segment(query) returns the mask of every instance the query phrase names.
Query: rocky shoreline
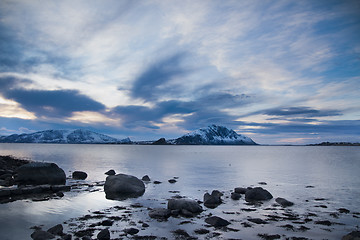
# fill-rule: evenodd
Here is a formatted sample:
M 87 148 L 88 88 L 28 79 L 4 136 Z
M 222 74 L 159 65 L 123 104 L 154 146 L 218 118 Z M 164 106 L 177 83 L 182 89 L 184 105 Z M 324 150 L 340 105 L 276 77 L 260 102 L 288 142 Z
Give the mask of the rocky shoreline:
M 105 181 L 90 183 L 84 181 L 88 175 L 84 172 L 76 171 L 63 182 L 61 170 L 50 173 L 62 177 L 51 185 L 52 177 L 44 182 L 24 177 L 22 169 L 30 166 L 30 170 L 47 168 L 58 169 L 52 163 L 41 164 L 26 160 L 21 160 L 6 156 L 0 156 L 1 167 L 0 172 L 1 185 L 0 192 L 0 202 L 4 204 L 21 199 L 30 199 L 34 201 L 46 201 L 54 198 L 59 199 L 63 197 L 65 192 L 103 191 L 106 198 L 118 201 L 119 205 L 95 211 L 83 216 L 74 218 L 47 229 L 40 226 L 34 226 L 31 238 L 37 240 L 48 239 L 246 239 L 243 233 L 250 231 L 257 234 L 258 239 L 292 239 L 296 240 L 311 239 L 308 233 L 315 229 L 329 232 L 336 231 L 336 228 L 344 224 L 339 220 L 344 217 L 360 218 L 360 213 L 348 209 L 344 207 L 323 214 L 323 209 L 330 208 L 326 199 L 320 197 L 303 201 L 312 206 L 312 210 L 308 209 L 301 213 L 294 211 L 293 207 L 299 202 L 288 200 L 282 197 L 274 197 L 269 191 L 264 188 L 267 184 L 259 181 L 258 186 L 242 187 L 236 187 L 231 190 L 215 190 L 201 193 L 202 198 L 198 199 L 191 197 L 181 196 L 179 191 L 169 191 L 168 199 L 148 199 L 144 202 L 140 200 L 147 188 L 161 184 L 176 184 L 179 178 L 175 177 L 167 182 L 151 181 L 150 176 L 144 176 L 141 180 L 134 176 L 122 174 L 116 174 L 113 169 L 106 172 L 107 177 Z M 360 239 L 360 232 L 355 228 L 350 233 L 342 237 L 343 240 Z M 124 205 L 124 200 L 129 198 L 133 200 L 131 204 Z M 305 186 L 310 189 L 315 186 Z M 222 235 L 231 235 L 227 238 Z

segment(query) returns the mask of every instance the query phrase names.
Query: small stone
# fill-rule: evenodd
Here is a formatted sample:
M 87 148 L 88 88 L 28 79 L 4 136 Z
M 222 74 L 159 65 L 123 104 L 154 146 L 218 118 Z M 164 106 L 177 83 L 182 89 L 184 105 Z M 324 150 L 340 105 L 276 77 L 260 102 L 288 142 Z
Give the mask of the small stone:
M 209 217 L 205 219 L 205 222 L 213 226 L 214 227 L 224 227 L 230 224 L 230 222 L 220 217 L 216 216 L 211 216 L 213 217 Z
M 260 187 L 257 187 L 250 190 L 247 190 L 245 194 L 245 200 L 248 202 L 258 201 L 269 200 L 273 198 L 273 196 L 266 190 Z
M 267 183 L 265 182 L 258 182 L 259 185 L 267 185 Z
M 294 204 L 294 203 L 287 200 L 283 198 L 278 197 L 278 198 L 275 199 L 275 201 L 283 207 L 287 207 L 295 205 Z
M 60 191 L 61 192 L 57 192 L 56 195 L 61 198 L 62 197 L 64 197 L 64 193 Z
M 166 219 L 170 217 L 171 213 L 172 212 L 168 209 L 164 208 L 155 208 L 149 211 L 149 215 L 151 218 L 160 219 Z
M 265 234 L 258 234 L 258 236 L 266 240 L 280 239 L 282 237 L 278 234 L 273 235 Z
M 144 223 L 143 222 L 142 227 L 146 228 L 150 226 L 148 225 L 150 224 Z
M 85 180 L 87 177 L 87 173 L 82 171 L 74 171 L 72 174 L 72 178 L 74 179 L 81 180 Z
M 213 192 L 212 190 L 211 196 L 209 193 L 205 193 L 203 198 L 204 202 L 204 205 L 209 208 L 215 208 L 222 203 L 222 201 L 221 196 L 223 195 L 220 191 L 216 190 L 214 190 Z
M 138 233 L 140 231 L 138 229 L 134 228 L 127 228 L 129 229 L 124 229 L 124 232 L 127 234 L 134 235 Z
M 245 194 L 248 189 L 246 188 L 240 187 L 238 187 L 234 189 L 234 192 L 240 194 Z
M 181 229 L 178 229 L 172 232 L 175 233 L 173 234 L 187 238 L 191 237 L 190 236 L 186 231 Z
M 148 182 L 150 181 L 150 179 L 148 175 L 146 175 L 142 177 L 142 180 Z
M 161 184 L 163 182 L 157 181 L 152 182 L 155 184 Z
M 352 231 L 352 232 L 342 237 L 342 240 L 359 240 L 360 238 L 360 231 Z
M 172 179 L 168 180 L 169 183 L 173 183 L 171 184 L 178 182 L 174 179 Z
M 63 235 L 63 228 L 62 224 L 59 224 L 47 230 L 47 232 L 48 232 L 54 235 Z
M 323 225 L 330 226 L 333 224 L 329 221 L 327 220 L 324 221 L 315 221 L 315 224 Z
M 100 221 L 99 225 L 104 226 L 112 226 L 113 225 L 113 221 L 109 220 L 105 220 L 101 222 Z
M 102 230 L 98 233 L 97 238 L 99 240 L 110 240 L 110 233 L 108 229 L 104 229 Z
M 235 200 L 239 200 L 241 198 L 241 194 L 234 192 L 232 193 L 231 194 L 231 199 Z
M 104 173 L 107 175 L 114 175 L 117 173 L 112 169 L 106 172 Z
M 210 231 L 206 229 L 202 229 L 204 228 L 200 229 L 197 229 L 193 231 L 197 234 L 202 234 L 200 235 L 204 234 L 208 234 Z
M 346 214 L 351 212 L 347 209 L 345 208 L 340 208 L 337 210 L 341 213 L 346 213 Z
M 43 240 L 52 239 L 56 237 L 52 234 L 48 232 L 40 230 L 37 230 L 31 234 L 31 238 L 35 240 Z
M 248 221 L 258 224 L 265 224 L 269 223 L 259 218 L 251 218 L 249 219 L 248 220 Z

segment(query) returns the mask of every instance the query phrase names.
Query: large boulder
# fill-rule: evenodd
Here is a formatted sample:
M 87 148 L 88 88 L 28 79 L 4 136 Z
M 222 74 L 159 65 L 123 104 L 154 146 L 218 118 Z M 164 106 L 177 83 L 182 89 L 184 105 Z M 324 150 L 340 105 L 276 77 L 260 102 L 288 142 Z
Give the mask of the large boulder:
M 188 211 L 192 213 L 199 213 L 203 211 L 202 207 L 200 205 L 197 201 L 189 199 L 172 199 L 168 200 L 168 209 L 171 210 L 179 210 L 183 212 L 185 209 L 185 212 Z
M 64 185 L 66 181 L 66 177 L 65 172 L 54 163 L 40 162 L 33 162 L 20 166 L 17 171 L 18 173 L 17 181 L 19 185 L 41 185 L 45 184 L 56 185 Z
M 248 202 L 258 201 L 269 200 L 273 198 L 273 197 L 270 192 L 269 192 L 261 187 L 256 187 L 246 191 L 245 196 L 245 200 Z
M 106 196 L 107 199 L 111 199 L 118 200 L 125 199 L 131 197 L 137 197 L 142 195 L 145 191 L 145 186 L 143 182 L 141 180 L 134 176 L 123 174 L 118 174 L 116 175 L 112 175 L 107 177 L 105 182 L 104 189 Z

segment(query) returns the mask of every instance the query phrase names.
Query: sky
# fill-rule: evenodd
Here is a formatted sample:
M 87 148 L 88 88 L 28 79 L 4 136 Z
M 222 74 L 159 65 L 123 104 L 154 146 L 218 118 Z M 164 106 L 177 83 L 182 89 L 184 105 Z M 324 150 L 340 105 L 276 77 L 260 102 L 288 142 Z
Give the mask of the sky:
M 300 1 L 284 0 L 272 1 L 264 0 L 238 1 L 206 0 L 177 1 L 153 0 L 55 1 L 1 0 L 0 5 L 0 135 L 20 134 L 50 129 L 87 129 L 119 138 L 129 137 L 133 140 L 155 140 L 161 137 L 176 138 L 188 132 L 214 124 L 225 126 L 249 137 L 259 144 L 305 144 L 326 141 L 360 142 L 360 2 L 355 0 L 308 0 Z

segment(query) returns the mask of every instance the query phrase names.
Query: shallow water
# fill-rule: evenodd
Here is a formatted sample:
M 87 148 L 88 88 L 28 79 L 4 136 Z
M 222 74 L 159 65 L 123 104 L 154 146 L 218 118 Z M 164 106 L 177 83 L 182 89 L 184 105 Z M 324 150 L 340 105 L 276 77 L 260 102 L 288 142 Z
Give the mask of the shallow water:
M 153 180 L 163 181 L 160 185 L 148 184 L 145 194 L 141 197 L 124 201 L 107 200 L 103 191 L 91 192 L 68 192 L 63 199 L 55 199 L 44 202 L 33 202 L 29 200 L 18 201 L 0 205 L 0 234 L 3 239 L 29 239 L 32 231 L 29 227 L 43 224 L 45 229 L 73 218 L 82 216 L 92 211 L 108 209 L 114 206 L 128 206 L 132 203 L 139 202 L 146 208 L 134 211 L 133 219 L 148 219 L 146 207 L 164 207 L 167 199 L 177 194 L 202 201 L 204 192 L 217 189 L 225 192 L 225 203 L 214 209 L 206 209 L 203 215 L 211 213 L 219 215 L 228 220 L 233 220 L 230 227 L 241 230 L 237 232 L 221 232 L 220 238 L 259 239 L 257 233 L 269 233 L 289 236 L 305 236 L 311 239 L 337 239 L 351 231 L 356 229 L 360 221 L 351 214 L 342 215 L 337 220 L 328 216 L 339 208 L 346 208 L 354 212 L 360 212 L 360 147 L 294 146 L 152 146 L 130 145 L 72 145 L 50 144 L 0 144 L 0 155 L 8 155 L 40 161 L 55 162 L 70 176 L 70 171 L 80 170 L 88 173 L 88 182 L 105 180 L 107 170 L 113 169 L 118 173 L 124 173 L 134 175 L 140 178 L 147 174 Z M 276 223 L 244 228 L 239 224 L 249 217 L 262 217 L 269 212 L 263 209 L 274 204 L 273 199 L 253 213 L 241 212 L 240 208 L 248 208 L 243 200 L 236 201 L 226 198 L 234 187 L 258 186 L 258 182 L 267 182 L 266 188 L 276 197 L 283 197 L 296 203 L 291 209 L 298 214 L 313 212 L 318 214 L 318 220 L 329 220 L 346 225 L 319 226 L 312 223 L 306 224 L 311 230 L 304 232 L 290 232 L 278 227 L 287 223 Z M 140 231 L 144 235 L 168 236 L 169 229 L 184 229 L 189 233 L 205 224 L 202 219 L 193 219 L 194 224 L 177 225 L 185 219 L 170 218 L 167 222 L 151 222 L 151 227 Z M 174 185 L 166 181 L 176 176 L 180 178 Z M 324 204 L 328 207 L 322 210 L 315 205 Z M 314 198 L 326 198 L 321 203 L 317 202 Z M 118 228 L 129 227 L 124 223 L 119 224 Z M 223 214 L 223 212 L 233 212 L 233 214 Z M 309 184 L 315 188 L 306 188 Z M 177 191 L 180 193 L 172 193 L 168 191 Z M 118 236 L 116 232 L 112 236 Z

